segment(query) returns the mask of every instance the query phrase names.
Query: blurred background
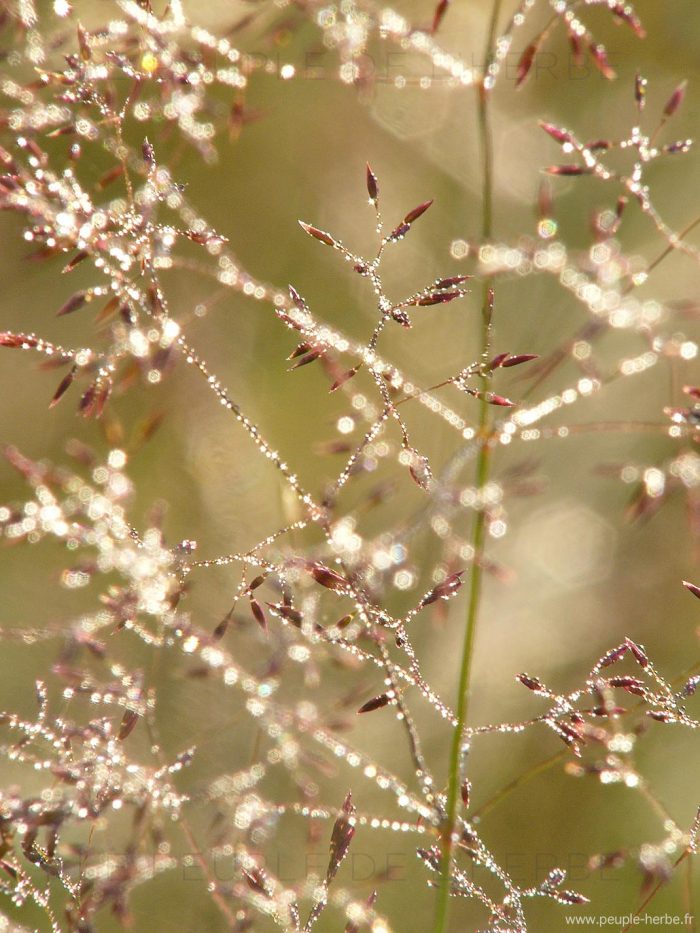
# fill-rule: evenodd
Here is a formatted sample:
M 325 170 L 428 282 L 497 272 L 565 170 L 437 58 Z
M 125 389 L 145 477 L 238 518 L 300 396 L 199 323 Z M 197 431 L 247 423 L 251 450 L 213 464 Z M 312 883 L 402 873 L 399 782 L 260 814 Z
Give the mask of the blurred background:
M 241 47 L 295 65 L 295 79 L 256 74 L 246 93 L 247 122 L 234 140 L 220 133 L 218 162 L 210 162 L 157 126 L 126 126 L 132 143 L 146 132 L 175 179 L 251 275 L 284 291 L 291 282 L 316 316 L 358 340 L 367 341 L 377 318 L 370 286 L 334 253 L 302 234 L 299 218 L 329 231 L 358 253 L 371 254 L 376 239 L 363 176 L 368 160 L 379 180 L 383 213 L 389 225 L 429 197 L 435 204 L 387 260 L 384 283 L 392 296 L 405 295 L 439 277 L 477 272 L 472 248 L 481 230 L 482 188 L 475 89 L 449 85 L 425 60 L 384 42 L 369 45 L 368 79 L 359 87 L 338 80 L 338 57 L 301 6 L 274 6 L 233 38 Z M 470 724 L 519 720 L 545 708 L 513 678 L 524 670 L 563 692 L 579 686 L 598 657 L 627 635 L 645 645 L 659 670 L 672 681 L 698 660 L 699 606 L 680 584 L 684 578 L 698 583 L 698 450 L 655 430 L 601 428 L 497 449 L 492 480 L 506 491 L 502 523 L 486 545 L 495 572 L 487 573 L 478 629 Z M 31 355 L 6 350 L 0 358 L 0 438 L 31 457 L 66 463 L 65 440 L 76 436 L 103 455 L 121 430 L 125 448 L 150 412 L 164 415 L 156 435 L 130 455 L 128 473 L 135 486 L 129 518 L 143 529 L 154 503 L 165 502 L 165 540 L 196 539 L 200 558 L 244 550 L 299 515 L 274 473 L 192 370 L 179 364 L 158 387 L 136 387 L 114 401 L 108 419 L 88 422 L 75 414 L 75 397 L 48 411 L 57 375 L 38 369 Z M 589 64 L 578 70 L 561 27 L 552 30 L 544 57 L 521 89 L 514 88 L 518 54 L 547 22 L 548 9 L 536 11 L 520 33 L 493 100 L 496 241 L 516 246 L 537 233 L 537 199 L 544 166 L 562 161 L 557 145 L 537 127 L 540 119 L 568 127 L 585 139 L 626 137 L 635 124 L 652 130 L 674 87 L 687 78 L 686 100 L 661 142 L 695 136 L 700 106 L 700 10 L 695 0 L 639 0 L 635 7 L 648 32 L 644 41 L 613 21 L 607 9 L 582 7 L 579 14 L 606 48 L 618 78 L 608 82 Z M 209 307 L 216 283 L 177 267 L 163 277 L 172 312 L 212 369 L 316 496 L 339 471 L 344 458 L 327 453 L 327 442 L 361 438 L 360 419 L 349 437 L 338 430 L 339 420 L 353 415 L 352 396 L 376 391 L 362 373 L 347 394 L 328 394 L 328 379 L 316 364 L 288 372 L 295 341 L 269 304 L 228 289 Z M 643 878 L 635 858 L 640 845 L 664 838 L 663 822 L 641 793 L 566 773 L 566 756 L 544 768 L 483 814 L 479 828 L 496 856 L 523 886 L 538 883 L 554 864 L 570 869 L 570 885 L 592 899 L 591 913 L 626 914 L 638 907 Z M 256 739 L 239 697 L 192 673 L 173 649 L 150 673 L 159 695 L 157 716 L 167 757 L 195 743 L 198 754 L 177 785 L 194 794 L 217 775 L 245 766 Z M 57 320 L 54 312 L 75 290 L 95 283 L 88 268 L 61 279 L 57 263 L 28 263 L 21 217 L 1 216 L 2 330 L 32 331 L 68 346 L 90 344 L 89 308 Z M 379 889 L 378 907 L 398 932 L 420 933 L 431 928 L 434 901 L 411 834 L 360 830 L 338 880 L 360 899 Z M 591 312 L 551 274 L 497 277 L 493 351 L 548 355 L 584 326 Z M 463 301 L 415 312 L 413 329 L 387 328 L 379 350 L 421 386 L 437 383 L 475 360 L 479 352 L 479 282 Z M 99 588 L 65 589 L 59 585 L 67 555 L 55 544 L 2 550 L 0 621 L 5 628 L 59 626 L 94 608 Z M 695 352 L 665 361 L 549 415 L 546 426 L 631 422 L 669 424 L 663 408 L 687 405 L 681 386 L 699 382 Z M 357 720 L 341 703 L 354 689 L 358 705 L 383 689 L 379 673 L 336 666 L 328 660 L 315 687 L 293 670 L 282 692 L 288 701 L 319 701 L 353 726 L 347 738 L 410 783 L 412 772 L 403 731 L 386 709 Z M 653 792 L 683 828 L 696 813 L 700 750 L 690 730 L 651 723 L 634 759 Z M 393 534 L 423 514 L 427 498 L 390 455 L 351 485 L 340 502 L 365 540 Z M 166 873 L 133 893 L 133 930 L 216 930 L 225 928 L 194 867 L 190 879 Z M 476 812 L 512 781 L 565 748 L 549 730 L 537 727 L 522 734 L 477 739 L 468 766 Z M 636 293 L 661 308 L 653 334 L 681 344 L 697 341 L 698 263 L 678 252 L 665 259 Z M 420 616 L 412 631 L 427 681 L 454 706 L 468 592 L 468 583 L 454 600 Z M 555 235 L 583 262 L 592 244 L 591 215 L 614 207 L 620 189 L 591 178 L 553 178 Z M 647 176 L 659 211 L 674 229 L 683 228 L 700 210 L 700 158 L 694 150 L 652 165 Z M 5 641 L 1 651 L 0 708 L 31 715 L 35 683 L 55 661 L 56 645 Z M 417 603 L 444 555 L 444 538 L 423 527 L 386 579 L 385 605 L 394 613 Z M 429 457 L 436 477 L 460 456 L 456 486 L 472 484 L 475 449 L 423 408 L 405 406 L 415 445 Z M 298 882 L 309 864 L 323 871 L 331 824 L 323 824 L 316 841 L 291 817 L 283 819 L 267 854 L 283 881 Z M 450 7 L 439 32 L 442 45 L 468 63 L 480 63 L 491 4 L 474 0 Z M 237 572 L 221 569 L 195 574 L 186 605 L 196 624 L 211 631 L 229 609 Z M 622 466 L 663 468 L 685 451 L 696 479 L 669 485 L 660 508 L 635 516 L 638 483 L 620 481 Z M 388 796 L 339 763 L 335 773 L 317 776 L 322 801 L 337 807 L 349 787 L 362 813 L 399 814 Z M 665 249 L 649 218 L 631 203 L 616 239 L 633 268 L 643 268 Z M 591 360 L 602 374 L 649 349 L 649 332 L 619 327 L 593 343 Z M 418 697 L 411 707 L 438 780 L 445 780 L 449 730 Z M 224 35 L 253 5 L 214 1 L 184 6 L 192 19 Z M 248 619 L 230 635 L 230 646 L 255 670 L 274 648 Z M 684 913 L 690 883 L 684 866 L 652 902 L 654 912 Z M 570 359 L 533 391 L 533 402 L 576 384 L 581 372 Z M 562 930 L 564 907 L 533 901 L 532 931 Z M 476 930 L 486 919 L 478 904 L 454 902 L 451 930 Z M 5 464 L 0 467 L 0 502 L 23 501 L 27 494 L 21 479 Z M 495 390 L 518 400 L 532 383 L 517 368 L 499 375 Z M 445 389 L 443 397 L 470 425 L 477 421 L 477 401 Z M 590 856 L 623 849 L 633 856 L 618 869 L 591 870 Z M 412 0 L 396 7 L 417 26 L 431 22 L 431 5 Z M 473 510 L 457 508 L 450 533 L 469 541 Z M 87 155 L 75 169 L 86 185 L 109 165 Z M 648 105 L 640 118 L 633 100 L 636 72 L 648 78 Z M 80 16 L 89 29 L 103 21 L 105 3 L 84 3 Z M 135 643 L 120 648 L 129 663 L 148 668 L 148 650 Z M 360 506 L 371 488 L 391 481 L 386 499 L 369 511 Z M 290 799 L 290 788 L 280 774 L 265 788 L 271 799 Z M 192 805 L 192 822 L 205 839 L 212 811 Z M 32 780 L 8 763 L 0 764 L 0 784 Z M 527 475 L 529 496 L 508 495 L 509 481 Z M 340 930 L 338 915 L 327 912 L 317 929 Z M 134 733 L 135 747 L 148 755 L 148 738 Z M 503 24 L 516 5 L 504 2 Z M 117 928 L 106 915 L 99 929 Z

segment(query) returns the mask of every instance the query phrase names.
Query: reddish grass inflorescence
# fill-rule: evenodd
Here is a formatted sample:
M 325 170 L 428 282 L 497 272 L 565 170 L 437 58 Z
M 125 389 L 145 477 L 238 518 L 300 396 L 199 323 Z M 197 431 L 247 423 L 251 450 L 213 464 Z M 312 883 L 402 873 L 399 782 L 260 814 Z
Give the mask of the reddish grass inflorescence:
M 537 463 L 525 457 L 494 480 L 493 461 L 503 448 L 591 433 L 637 432 L 669 442 L 645 460 L 600 463 L 598 473 L 634 488 L 622 520 L 646 521 L 677 492 L 687 501 L 693 533 L 700 533 L 700 392 L 682 368 L 698 346 L 634 294 L 669 254 L 700 263 L 700 250 L 666 218 L 650 192 L 651 165 L 690 151 L 691 140 L 667 137 L 667 126 L 683 108 L 685 83 L 672 90 L 649 129 L 648 82 L 638 73 L 629 93 L 635 124 L 618 138 L 588 138 L 585 116 L 570 118 L 575 130 L 544 119 L 539 125 L 563 158 L 543 167 L 535 231 L 500 242 L 492 234 L 493 155 L 489 104 L 516 47 L 515 88 L 527 88 L 543 48 L 562 30 L 578 67 L 590 62 L 606 80 L 615 77 L 609 53 L 585 22 L 596 6 L 641 40 L 645 30 L 631 4 L 609 0 L 523 0 L 507 13 L 496 0 L 482 67 L 447 50 L 452 8 L 443 0 L 414 25 L 393 9 L 364 1 L 295 5 L 294 32 L 310 24 L 337 57 L 331 79 L 367 92 L 369 51 L 382 42 L 412 54 L 457 87 L 476 92 L 484 167 L 483 236 L 462 244 L 423 284 L 395 293 L 390 266 L 436 212 L 431 198 L 395 211 L 380 173 L 367 163 L 364 179 L 376 244 L 366 256 L 332 232 L 299 220 L 308 247 L 342 261 L 364 291 L 366 315 L 344 331 L 322 317 L 297 283 L 274 287 L 246 270 L 222 234 L 201 217 L 169 152 L 192 147 L 204 165 L 266 115 L 247 100 L 251 88 L 302 77 L 293 62 L 251 51 L 255 30 L 276 34 L 277 7 L 262 3 L 218 34 L 189 19 L 181 2 L 38 3 L 22 0 L 2 7 L 2 90 L 0 208 L 19 219 L 31 259 L 84 283 L 65 299 L 35 312 L 57 318 L 54 329 L 84 321 L 84 346 L 64 345 L 29 329 L 0 331 L 1 352 L 30 351 L 57 379 L 45 401 L 49 409 L 73 405 L 81 416 L 62 466 L 30 457 L 8 443 L 3 453 L 29 489 L 25 501 L 0 507 L 0 532 L 5 543 L 37 546 L 52 540 L 66 557 L 59 584 L 95 598 L 73 618 L 5 626 L 1 637 L 26 649 L 57 643 L 49 671 L 37 665 L 35 713 L 0 713 L 3 759 L 19 779 L 0 793 L 0 888 L 9 905 L 2 929 L 22 930 L 22 910 L 40 911 L 50 930 L 90 933 L 109 910 L 124 924 L 148 922 L 132 904 L 139 886 L 196 865 L 225 930 L 309 931 L 318 924 L 352 933 L 413 929 L 374 888 L 348 878 L 347 860 L 358 840 L 386 830 L 414 840 L 425 889 L 436 888 L 435 933 L 446 933 L 451 902 L 475 900 L 483 931 L 526 933 L 533 898 L 572 909 L 588 902 L 557 867 L 535 885 L 519 883 L 482 830 L 481 817 L 511 792 L 508 786 L 477 808 L 482 791 L 470 770 L 485 737 L 538 733 L 566 774 L 638 793 L 662 823 L 657 838 L 591 857 L 591 865 L 638 867 L 644 905 L 696 850 L 700 815 L 687 826 L 662 807 L 635 754 L 648 728 L 700 728 L 690 705 L 699 685 L 697 664 L 677 677 L 632 637 L 579 664 L 578 685 L 562 691 L 531 673 L 514 673 L 530 712 L 514 720 L 471 721 L 473 637 L 481 611 L 482 574 L 506 588 L 512 575 L 486 553 L 488 541 L 505 535 L 511 500 L 543 489 Z M 148 405 L 130 442 L 122 425 L 122 397 L 136 407 L 175 373 L 200 385 L 275 474 L 289 508 L 284 525 L 261 528 L 237 551 L 199 558 L 195 540 L 169 541 L 158 507 L 144 523 L 135 514 L 131 461 L 157 432 L 163 413 Z M 322 403 L 338 403 L 337 435 L 315 449 L 340 463 L 321 485 L 290 464 L 259 421 L 213 371 L 170 281 L 171 270 L 191 271 L 216 284 L 211 304 L 236 293 L 266 309 L 289 356 L 278 365 L 289 381 L 309 378 L 308 420 L 323 425 Z M 236 711 L 255 737 L 249 762 L 203 774 L 183 791 L 180 772 L 198 765 L 198 741 L 172 752 L 160 714 L 159 667 L 168 664 Z M 571 339 L 543 347 L 497 345 L 502 283 L 537 273 L 551 277 L 587 316 Z M 668 364 L 677 392 L 649 423 L 611 414 L 607 421 L 554 422 L 552 416 L 659 364 Z M 593 212 L 590 249 L 570 248 L 557 237 L 556 186 L 595 181 L 613 205 Z M 455 350 L 421 360 L 420 380 L 395 361 L 418 327 L 440 315 L 456 334 L 472 327 L 480 333 L 478 353 L 454 366 Z M 308 838 L 327 852 L 326 866 L 290 883 L 265 858 L 283 835 L 286 818 L 308 827 Z M 467 622 L 450 635 L 461 658 L 460 687 L 448 702 L 429 681 L 431 640 L 442 651 L 445 620 L 467 603 Z M 659 237 L 659 252 L 643 264 L 625 252 L 617 233 L 634 205 Z M 219 570 L 230 572 L 227 610 L 212 621 L 187 599 Z M 389 718 L 410 768 L 385 768 L 370 728 Z M 630 336 L 628 356 L 596 359 L 597 342 L 612 329 Z M 399 489 L 412 505 L 379 530 L 370 520 Z M 430 438 L 435 423 L 453 442 L 448 456 Z M 391 479 L 368 490 L 365 481 L 380 463 Z M 216 870 L 224 855 L 234 867 L 224 882 Z M 362 178 L 349 178 L 361 214 Z M 102 446 L 95 442 L 94 421 L 104 426 Z M 434 742 L 427 720 L 448 737 Z M 221 740 L 236 744 L 239 722 Z M 699 599 L 700 585 L 682 582 Z M 430 534 L 429 550 L 414 542 Z

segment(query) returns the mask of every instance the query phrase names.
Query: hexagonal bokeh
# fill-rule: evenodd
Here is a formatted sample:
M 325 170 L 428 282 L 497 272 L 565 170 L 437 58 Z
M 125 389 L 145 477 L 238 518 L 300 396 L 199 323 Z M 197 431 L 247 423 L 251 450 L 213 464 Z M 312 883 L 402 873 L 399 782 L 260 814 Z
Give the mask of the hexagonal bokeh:
M 617 534 L 612 525 L 597 512 L 584 505 L 565 499 L 538 510 L 527 520 L 519 536 L 518 546 L 526 555 L 525 559 L 554 582 L 563 587 L 578 587 L 605 579 L 609 572 L 617 540 Z

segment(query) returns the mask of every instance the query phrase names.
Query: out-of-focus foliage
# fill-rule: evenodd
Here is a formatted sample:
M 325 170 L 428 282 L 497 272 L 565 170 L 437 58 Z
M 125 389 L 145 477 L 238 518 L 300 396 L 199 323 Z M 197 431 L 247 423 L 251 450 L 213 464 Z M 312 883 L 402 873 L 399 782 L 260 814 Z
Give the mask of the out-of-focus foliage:
M 269 930 L 423 931 L 433 928 L 438 881 L 450 864 L 450 930 L 560 930 L 567 915 L 692 914 L 696 811 L 700 490 L 696 156 L 700 14 L 693 1 L 529 0 L 491 4 L 258 3 L 6 0 L 0 12 L 0 199 L 3 249 L 2 344 L 2 676 L 0 680 L 0 928 L 10 930 Z M 477 620 L 459 773 L 450 764 L 450 747 L 460 723 L 459 673 L 467 618 Z

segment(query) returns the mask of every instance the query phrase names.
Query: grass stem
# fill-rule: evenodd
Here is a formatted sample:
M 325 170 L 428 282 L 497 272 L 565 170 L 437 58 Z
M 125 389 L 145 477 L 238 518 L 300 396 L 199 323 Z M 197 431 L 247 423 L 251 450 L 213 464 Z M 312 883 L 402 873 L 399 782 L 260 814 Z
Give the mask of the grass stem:
M 472 666 L 483 579 L 482 557 L 486 531 L 486 517 L 484 509 L 479 509 L 475 516 L 471 540 L 473 559 L 465 632 L 460 667 L 456 711 L 457 723 L 452 736 L 449 763 L 446 812 L 441 834 L 441 879 L 438 889 L 434 931 L 438 933 L 446 933 L 448 927 L 450 880 L 450 869 L 460 793 L 464 733 L 468 717 Z M 478 122 L 482 156 L 482 238 L 485 243 L 493 237 L 493 142 L 489 104 L 490 98 L 489 76 L 502 0 L 494 0 L 489 23 L 484 56 L 483 80 L 478 97 Z M 486 400 L 487 377 L 482 377 L 482 395 L 479 411 L 478 433 L 479 451 L 477 458 L 475 484 L 478 490 L 482 490 L 490 478 L 491 442 L 489 423 L 489 406 Z M 493 279 L 487 276 L 483 281 L 482 296 L 481 346 L 482 359 L 486 362 L 490 346 Z

